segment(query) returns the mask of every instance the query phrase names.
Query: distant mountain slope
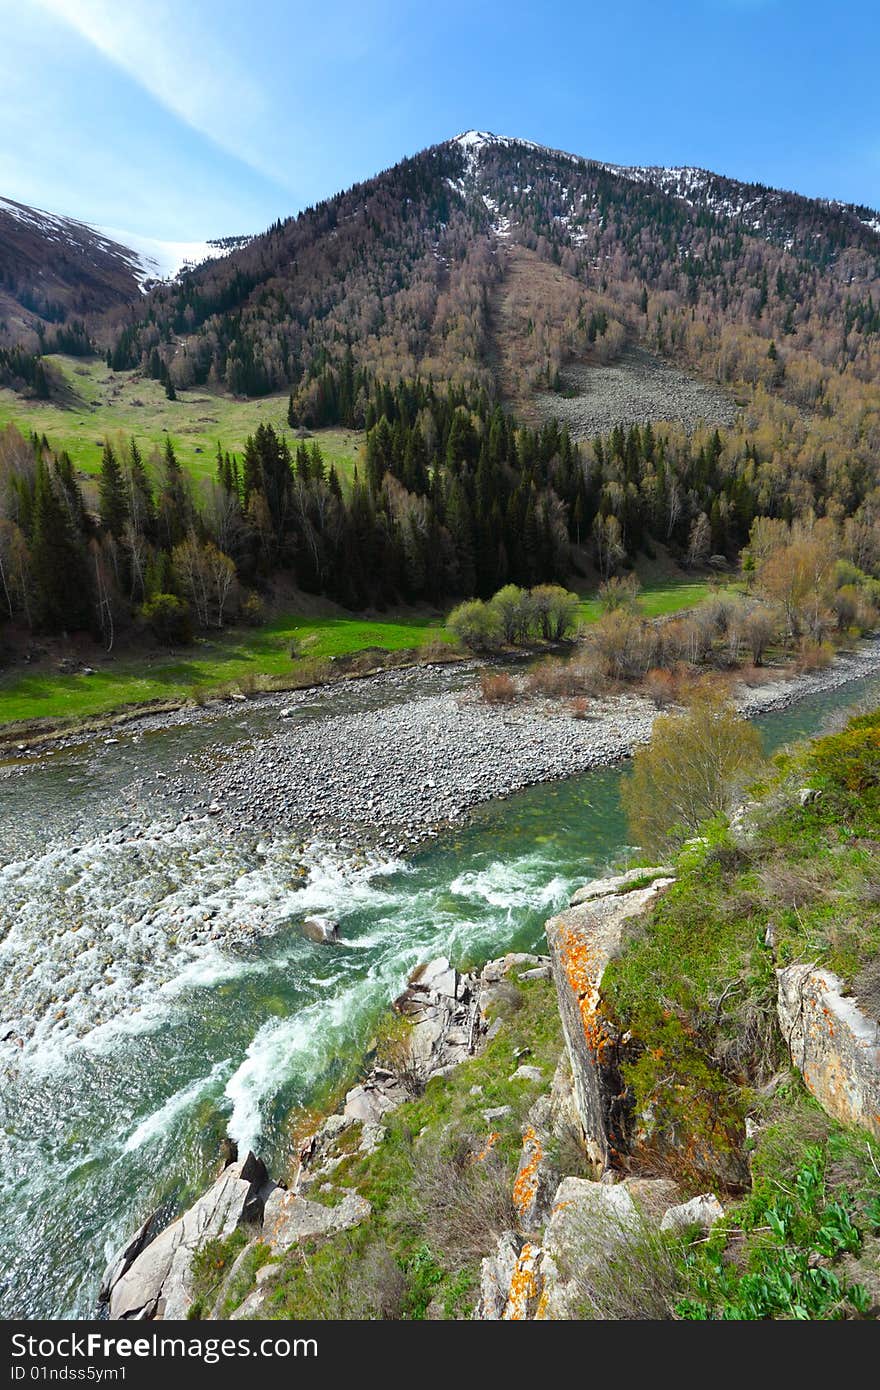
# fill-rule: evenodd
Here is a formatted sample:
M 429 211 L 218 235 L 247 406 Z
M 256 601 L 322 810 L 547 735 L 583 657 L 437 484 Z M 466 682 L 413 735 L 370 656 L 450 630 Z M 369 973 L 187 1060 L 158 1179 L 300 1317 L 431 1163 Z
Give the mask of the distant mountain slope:
M 811 199 L 691 169 L 630 169 L 604 164 L 523 141 L 470 130 L 255 236 L 223 261 L 209 263 L 175 282 L 158 286 L 136 310 L 116 343 L 116 366 L 170 367 L 177 386 L 210 383 L 244 395 L 292 387 L 304 419 L 321 415 L 327 369 L 339 370 L 349 349 L 356 365 L 391 380 L 416 375 L 466 382 L 521 403 L 536 390 L 559 389 L 564 364 L 614 361 L 626 345 L 640 345 L 722 382 L 782 378 L 785 361 L 803 352 L 822 366 L 872 375 L 874 342 L 880 328 L 880 218 L 870 210 Z
M 18 343 L 31 349 L 37 347 L 41 330 L 57 333 L 59 326 L 83 321 L 88 329 L 111 329 L 115 314 L 138 303 L 149 286 L 213 256 L 222 256 L 248 239 L 237 237 L 214 242 L 169 242 L 135 236 L 114 229 L 93 227 L 81 222 L 0 197 L 0 343 Z

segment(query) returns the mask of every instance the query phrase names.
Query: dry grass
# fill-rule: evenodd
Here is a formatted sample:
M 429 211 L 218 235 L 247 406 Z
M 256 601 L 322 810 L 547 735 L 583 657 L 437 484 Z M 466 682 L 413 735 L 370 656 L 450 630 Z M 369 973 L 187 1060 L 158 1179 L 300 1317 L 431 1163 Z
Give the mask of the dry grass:
M 834 658 L 834 650 L 830 643 L 804 639 L 801 643 L 795 662 L 795 669 L 798 674 L 805 674 L 826 669 L 832 662 Z
M 880 956 L 877 956 L 866 964 L 858 973 L 853 980 L 853 993 L 857 999 L 862 1010 L 875 1020 L 880 1021 Z
M 574 1234 L 573 1248 L 560 1273 L 573 1281 L 577 1291 L 573 1316 L 594 1320 L 666 1320 L 671 1318 L 680 1295 L 681 1278 L 674 1255 L 674 1248 L 650 1221 L 642 1218 L 625 1225 L 609 1216 L 602 1219 L 592 1214 Z
M 761 872 L 761 878 L 768 900 L 782 907 L 797 911 L 827 896 L 829 875 L 828 868 L 811 861 L 797 862 L 778 860 L 768 864 Z
M 519 698 L 519 688 L 509 674 L 501 672 L 482 671 L 480 675 L 480 686 L 481 698 L 484 702 L 492 704 L 512 704 Z
M 455 1270 L 471 1266 L 485 1256 L 505 1230 L 516 1229 L 517 1217 L 512 1195 L 512 1174 L 507 1165 L 493 1152 L 476 1161 L 476 1156 L 484 1149 L 485 1139 L 458 1136 L 450 1149 L 441 1144 L 440 1150 L 420 1151 L 416 1153 L 413 1189 L 418 1195 L 420 1226 L 428 1246 L 444 1251 L 444 1258 Z
M 644 693 L 654 704 L 656 708 L 660 709 L 674 703 L 678 696 L 678 683 L 672 672 L 659 668 L 655 668 L 648 671 L 643 684 Z

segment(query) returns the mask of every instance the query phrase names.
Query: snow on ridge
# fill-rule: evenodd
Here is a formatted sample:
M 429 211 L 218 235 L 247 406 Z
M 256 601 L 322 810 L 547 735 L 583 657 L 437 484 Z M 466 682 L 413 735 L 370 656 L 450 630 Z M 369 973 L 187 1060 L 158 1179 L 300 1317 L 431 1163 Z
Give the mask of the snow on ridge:
M 217 259 L 229 254 L 235 245 L 224 246 L 208 241 L 174 241 L 148 237 L 108 227 L 94 229 L 103 239 L 128 253 L 126 258 L 143 292 L 153 282 L 173 280 L 182 272 L 212 259 Z
M 580 156 L 539 144 L 533 141 L 516 137 L 500 136 L 490 132 L 474 130 L 469 130 L 454 137 L 449 143 L 458 146 L 464 154 L 470 172 L 475 174 L 480 153 L 485 147 L 494 146 L 507 149 L 517 146 L 571 161 L 577 163 L 589 162 Z
M 210 260 L 226 256 L 246 239 L 230 238 L 224 244 L 210 241 L 174 241 L 148 237 L 115 228 L 97 226 L 0 197 L 0 214 L 4 214 L 37 233 L 49 242 L 64 243 L 81 251 L 94 244 L 106 255 L 115 257 L 134 275 L 142 292 L 146 293 L 150 285 L 158 281 L 172 280 L 182 272 Z

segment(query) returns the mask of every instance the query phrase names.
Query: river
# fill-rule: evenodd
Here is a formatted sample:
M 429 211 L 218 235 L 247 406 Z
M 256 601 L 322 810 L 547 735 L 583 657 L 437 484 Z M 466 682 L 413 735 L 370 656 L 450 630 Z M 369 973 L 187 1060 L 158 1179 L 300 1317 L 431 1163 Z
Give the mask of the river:
M 467 826 L 438 839 L 405 861 L 374 850 L 340 852 L 332 844 L 242 832 L 231 837 L 210 821 L 170 819 L 167 805 L 143 792 L 184 751 L 258 735 L 268 716 L 257 706 L 208 725 L 190 725 L 57 751 L 0 783 L 0 1067 L 3 1079 L 0 1097 L 0 1317 L 89 1317 L 106 1258 L 153 1208 L 172 1214 L 204 1189 L 215 1173 L 222 1136 L 256 1148 L 276 1173 L 282 1172 L 295 1144 L 296 1116 L 347 1078 L 380 1015 L 418 962 L 445 953 L 462 966 L 513 949 L 541 949 L 543 922 L 578 884 L 626 854 L 626 831 L 619 801 L 619 768 L 536 787 L 477 809 Z M 880 691 L 876 675 L 804 700 L 758 721 L 769 749 L 816 731 L 831 712 Z M 298 926 L 309 912 L 338 917 L 344 943 L 331 948 L 308 943 Z

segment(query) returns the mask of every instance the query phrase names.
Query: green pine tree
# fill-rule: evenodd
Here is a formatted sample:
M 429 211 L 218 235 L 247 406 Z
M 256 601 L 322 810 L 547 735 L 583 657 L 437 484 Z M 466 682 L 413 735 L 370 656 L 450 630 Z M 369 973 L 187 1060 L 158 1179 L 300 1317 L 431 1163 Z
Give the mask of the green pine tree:
M 32 540 L 31 544 L 32 566 L 36 592 L 36 617 L 40 626 L 49 631 L 70 631 L 88 628 L 91 620 L 90 581 L 85 551 L 71 524 L 68 509 L 57 493 L 47 465 L 42 459 L 38 462 L 35 483 Z
M 99 511 L 102 527 L 118 539 L 122 536 L 129 514 L 128 501 L 123 473 L 110 442 L 105 440 L 99 482 Z

